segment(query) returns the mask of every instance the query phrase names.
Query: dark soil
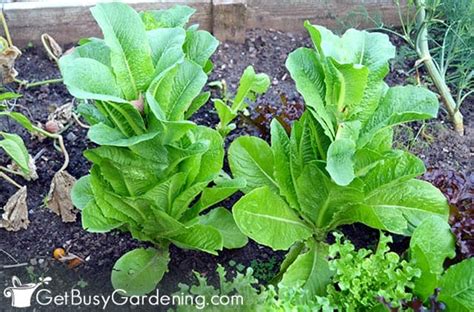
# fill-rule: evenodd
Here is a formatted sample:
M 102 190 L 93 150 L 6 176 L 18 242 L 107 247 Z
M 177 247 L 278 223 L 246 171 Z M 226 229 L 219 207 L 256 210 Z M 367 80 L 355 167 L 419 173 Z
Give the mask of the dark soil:
M 51 140 L 38 141 L 18 126 L 3 119 L 0 122 L 0 130 L 18 133 L 25 139 L 28 149 L 33 156 L 43 151 L 36 163 L 41 177 L 35 182 L 17 181 L 28 186 L 28 201 L 30 224 L 27 230 L 16 232 L 0 231 L 0 265 L 19 263 L 27 263 L 24 267 L 0 270 L 0 289 L 11 284 L 11 276 L 16 275 L 24 282 L 43 276 L 50 276 L 54 279 L 48 287 L 56 294 L 75 287 L 84 287 L 83 292 L 89 294 L 108 294 L 112 292 L 110 274 L 115 261 L 126 252 L 144 244 L 133 239 L 126 233 L 91 234 L 82 229 L 80 219 L 74 223 L 62 223 L 60 218 L 43 207 L 43 200 L 47 194 L 52 176 L 60 167 L 63 160 L 61 154 L 55 150 Z M 289 106 L 301 105 L 302 100 L 284 66 L 288 53 L 300 46 L 309 46 L 310 42 L 306 36 L 269 31 L 249 31 L 245 44 L 223 43 L 213 58 L 215 69 L 209 81 L 225 79 L 231 93 L 235 92 L 241 74 L 247 65 L 253 65 L 257 72 L 265 72 L 272 78 L 271 90 L 257 100 L 256 106 L 281 107 L 281 96 L 285 95 Z M 466 137 L 460 137 L 454 133 L 450 124 L 445 122 L 445 113 L 441 112 L 439 118 L 424 125 L 418 123 L 399 129 L 397 145 L 409 149 L 423 159 L 428 167 L 466 171 L 470 170 L 470 159 L 472 151 L 472 102 L 464 103 L 462 110 L 465 117 Z M 215 279 L 215 270 L 218 263 L 228 267 L 230 272 L 235 272 L 235 267 L 229 267 L 229 260 L 248 267 L 253 259 L 264 264 L 276 257 L 277 263 L 272 270 L 276 272 L 284 253 L 276 253 L 251 241 L 246 247 L 238 250 L 225 250 L 217 257 L 202 253 L 171 247 L 171 260 L 168 272 L 160 285 L 160 292 L 173 293 L 180 282 L 189 283 L 194 280 L 192 271 L 198 271 Z M 56 84 L 22 91 L 23 97 L 16 101 L 15 109 L 26 114 L 34 121 L 45 123 L 49 113 L 56 107 L 73 100 L 63 85 Z M 60 77 L 55 65 L 48 60 L 41 49 L 31 48 L 24 52 L 17 65 L 22 80 L 35 81 Z M 86 131 L 74 123 L 63 134 L 71 159 L 68 171 L 77 178 L 87 174 L 90 165 L 82 155 L 82 151 L 92 146 L 86 138 Z M 378 232 L 357 224 L 342 229 L 358 247 L 373 246 L 378 239 Z M 58 247 L 66 247 L 71 252 L 88 260 L 73 270 L 52 258 L 52 251 Z M 405 74 L 413 64 L 408 60 L 394 67 L 387 80 L 390 85 L 405 84 L 410 75 Z M 238 128 L 229 137 L 228 142 L 243 134 L 267 136 L 244 118 L 238 118 Z M 193 117 L 197 123 L 214 126 L 217 122 L 217 116 L 209 102 Z M 16 189 L 0 179 L 0 206 L 4 205 Z M 402 251 L 407 242 L 402 238 L 395 238 L 395 248 Z M 0 311 L 8 310 L 9 300 L 0 295 Z M 0 165 L 6 165 L 8 161 L 0 151 Z M 237 198 L 235 197 L 224 204 L 229 209 Z M 213 97 L 221 96 L 219 90 L 213 89 Z M 37 309 L 51 311 L 51 307 Z

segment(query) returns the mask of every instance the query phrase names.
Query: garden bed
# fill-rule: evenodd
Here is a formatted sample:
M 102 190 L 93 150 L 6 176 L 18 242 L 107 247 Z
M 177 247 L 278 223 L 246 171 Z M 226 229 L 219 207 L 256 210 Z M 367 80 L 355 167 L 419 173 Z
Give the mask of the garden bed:
M 52 177 L 62 164 L 62 156 L 54 148 L 50 140 L 37 141 L 15 124 L 2 119 L 0 123 L 0 129 L 21 134 L 27 144 L 27 148 L 33 156 L 41 152 L 37 165 L 40 178 L 33 182 L 20 181 L 28 187 L 28 202 L 30 222 L 28 229 L 17 232 L 7 232 L 0 230 L 0 248 L 9 253 L 18 263 L 28 263 L 27 267 L 0 270 L 0 281 L 10 282 L 8 277 L 14 274 L 25 280 L 30 278 L 28 274 L 53 277 L 54 282 L 48 288 L 58 292 L 75 287 L 83 287 L 85 292 L 96 294 L 113 292 L 110 282 L 110 273 L 116 260 L 127 251 L 146 244 L 136 241 L 127 233 L 114 232 L 106 234 L 92 234 L 82 229 L 80 218 L 74 223 L 63 223 L 60 218 L 43 207 L 43 200 L 47 194 Z M 306 35 L 257 30 L 247 31 L 247 39 L 244 44 L 222 43 L 213 57 L 215 68 L 208 81 L 225 80 L 231 92 L 235 92 L 241 74 L 247 65 L 253 65 L 257 72 L 265 72 L 271 77 L 272 85 L 269 91 L 258 99 L 256 106 L 263 107 L 267 106 L 280 107 L 282 94 L 287 98 L 288 105 L 298 107 L 303 101 L 284 66 L 288 53 L 301 46 L 310 46 L 310 41 Z M 400 147 L 409 149 L 425 162 L 426 167 L 469 173 L 472 154 L 472 125 L 473 109 L 472 102 L 465 102 L 461 109 L 465 119 L 466 136 L 459 137 L 444 120 L 444 116 L 427 122 L 423 135 L 418 135 L 422 123 L 414 123 L 407 127 L 398 127 L 396 144 Z M 171 259 L 169 270 L 159 286 L 161 292 L 171 293 L 177 290 L 177 284 L 181 282 L 189 283 L 194 280 L 192 271 L 200 272 L 213 278 L 217 264 L 221 264 L 235 271 L 235 265 L 231 267 L 228 262 L 254 267 L 265 280 L 277 272 L 284 253 L 276 252 L 251 241 L 245 248 L 233 250 L 224 250 L 217 256 L 171 247 Z M 62 83 L 20 91 L 24 96 L 16 101 L 16 108 L 35 121 L 45 122 L 49 113 L 57 107 L 73 100 Z M 35 81 L 60 77 L 59 71 L 54 63 L 48 60 L 41 48 L 33 47 L 25 50 L 16 66 L 22 80 Z M 71 159 L 68 170 L 74 177 L 78 178 L 88 173 L 90 165 L 82 155 L 82 151 L 94 145 L 86 139 L 86 131 L 74 123 L 63 134 Z M 357 247 L 372 247 L 378 238 L 378 231 L 358 224 L 342 228 Z M 52 258 L 53 249 L 63 247 L 88 260 L 72 270 Z M 412 76 L 405 73 L 413 66 L 413 59 L 395 64 L 386 80 L 389 85 L 403 85 Z M 267 135 L 243 118 L 239 116 L 237 129 L 227 137 L 228 143 L 238 136 L 249 134 L 269 139 Z M 192 118 L 198 124 L 213 126 L 219 121 L 210 101 Z M 0 207 L 15 192 L 13 187 L 0 180 Z M 396 236 L 394 248 L 399 251 L 405 250 L 408 242 L 406 238 Z M 13 263 L 12 259 L 0 251 L 0 264 Z M 230 209 L 235 200 L 229 199 L 222 204 Z M 8 163 L 6 157 L 0 153 L 0 165 Z M 220 95 L 219 90 L 211 89 L 215 98 Z M 52 311 L 51 306 L 38 311 Z M 4 307 L 5 303 L 1 297 L 0 306 Z

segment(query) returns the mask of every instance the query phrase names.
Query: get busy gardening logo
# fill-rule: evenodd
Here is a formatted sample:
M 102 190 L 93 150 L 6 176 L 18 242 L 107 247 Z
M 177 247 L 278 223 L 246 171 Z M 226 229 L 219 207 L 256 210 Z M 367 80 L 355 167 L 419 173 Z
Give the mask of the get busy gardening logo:
M 151 295 L 133 296 L 126 296 L 126 291 L 121 289 L 116 289 L 109 295 L 85 294 L 79 289 L 74 288 L 57 294 L 43 286 L 47 285 L 52 281 L 51 277 L 40 278 L 38 283 L 29 283 L 23 284 L 17 276 L 13 276 L 11 280 L 11 285 L 4 289 L 3 296 L 7 298 L 11 298 L 11 307 L 16 308 L 28 308 L 35 304 L 41 306 L 66 306 L 70 307 L 91 306 L 105 310 L 109 307 L 118 306 L 181 306 L 185 305 L 190 306 L 194 306 L 197 310 L 201 310 L 210 305 L 219 306 L 231 306 L 243 305 L 244 301 L 243 297 L 239 295 L 227 296 L 214 296 L 207 298 L 201 295 L 196 296 L 181 294 L 175 294 L 171 295 L 161 294 L 158 288 Z
M 3 293 L 6 298 L 11 298 L 11 306 L 17 308 L 26 308 L 31 306 L 31 299 L 34 294 L 39 287 L 43 285 L 47 285 L 52 279 L 49 277 L 44 278 L 40 278 L 39 283 L 32 283 L 22 284 L 20 280 L 17 276 L 13 276 L 11 282 L 12 286 L 6 288 Z

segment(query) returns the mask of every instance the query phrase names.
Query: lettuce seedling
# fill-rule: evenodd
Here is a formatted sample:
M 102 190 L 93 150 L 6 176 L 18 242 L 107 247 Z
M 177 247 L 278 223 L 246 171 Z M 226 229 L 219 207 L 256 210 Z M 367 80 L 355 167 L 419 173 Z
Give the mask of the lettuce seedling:
M 238 89 L 234 99 L 230 101 L 226 95 L 224 95 L 224 99 L 214 99 L 214 104 L 220 121 L 216 128 L 221 134 L 224 137 L 233 130 L 235 129 L 235 124 L 231 123 L 237 116 L 239 112 L 243 112 L 248 107 L 249 101 L 256 101 L 256 96 L 266 92 L 270 85 L 270 81 L 269 76 L 263 73 L 257 74 L 252 66 L 248 66 L 242 75 L 240 80 Z M 231 102 L 230 106 L 228 102 Z
M 394 54 L 394 49 L 386 35 L 350 29 L 340 38 L 324 28 L 305 23 L 316 48 L 300 48 L 290 54 L 287 61 L 287 67 L 306 103 L 306 111 L 298 122 L 293 123 L 290 136 L 276 119 L 271 123 L 271 146 L 259 138 L 244 136 L 234 141 L 229 150 L 229 163 L 233 174 L 246 180 L 245 195 L 233 207 L 234 218 L 241 231 L 257 242 L 277 250 L 290 250 L 281 268 L 281 285 L 291 285 L 298 282 L 312 294 L 323 295 L 332 275 L 327 262 L 327 245 L 323 243 L 328 232 L 343 224 L 361 222 L 371 227 L 403 235 L 410 235 L 419 223 L 428 217 L 436 215 L 447 221 L 448 215 L 447 201 L 439 190 L 427 182 L 415 179 L 426 171 L 423 162 L 411 153 L 392 149 L 393 126 L 399 123 L 433 117 L 437 115 L 438 103 L 436 96 L 426 89 L 412 86 L 389 88 L 382 80 L 388 72 L 388 61 Z
M 169 259 L 168 247 L 171 243 L 182 248 L 198 250 L 214 254 L 225 248 L 237 248 L 246 244 L 247 238 L 239 232 L 228 210 L 220 208 L 201 215 L 202 211 L 228 197 L 245 184 L 242 179 L 233 180 L 221 173 L 224 155 L 223 140 L 217 131 L 193 123 L 185 119 L 207 101 L 201 91 L 207 80 L 206 70 L 211 68 L 209 59 L 219 43 L 212 35 L 195 27 L 183 28 L 193 10 L 186 7 L 178 7 L 165 11 L 153 11 L 140 14 L 121 2 L 95 5 L 91 10 L 103 33 L 104 39 L 91 38 L 80 41 L 80 45 L 58 61 L 68 91 L 75 97 L 93 102 L 80 107 L 81 113 L 91 126 L 87 137 L 100 147 L 87 150 L 84 155 L 93 164 L 89 174 L 78 181 L 71 194 L 75 206 L 82 210 L 82 226 L 90 232 L 108 232 L 114 229 L 130 232 L 135 239 L 152 243 L 154 248 L 140 248 L 129 252 L 118 260 L 112 273 L 112 283 L 115 288 L 125 290 L 128 295 L 143 294 L 153 290 L 166 272 Z

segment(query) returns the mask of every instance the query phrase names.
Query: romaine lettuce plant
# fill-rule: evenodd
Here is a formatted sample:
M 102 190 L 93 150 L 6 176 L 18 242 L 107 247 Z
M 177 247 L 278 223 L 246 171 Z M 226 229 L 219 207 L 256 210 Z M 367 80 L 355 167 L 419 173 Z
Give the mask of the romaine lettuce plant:
M 324 28 L 305 23 L 314 44 L 314 48 L 300 48 L 289 55 L 286 65 L 306 103 L 306 110 L 301 119 L 293 124 L 290 136 L 276 119 L 271 124 L 271 146 L 257 137 L 241 137 L 234 141 L 229 150 L 229 163 L 233 174 L 246 180 L 245 195 L 233 207 L 234 218 L 241 231 L 257 242 L 277 250 L 290 250 L 281 268 L 280 285 L 287 286 L 300 283 L 312 294 L 323 295 L 331 276 L 327 261 L 327 245 L 323 243 L 328 232 L 340 225 L 361 222 L 371 227 L 403 235 L 411 235 L 416 226 L 427 217 L 435 215 L 448 220 L 448 205 L 442 193 L 430 184 L 414 178 L 426 171 L 423 162 L 415 156 L 403 151 L 392 149 L 393 126 L 399 123 L 435 117 L 439 108 L 436 96 L 426 89 L 410 86 L 389 88 L 383 80 L 388 71 L 388 60 L 394 56 L 395 50 L 386 35 L 350 29 L 340 38 Z
M 224 155 L 223 140 L 217 131 L 185 120 L 208 100 L 209 94 L 200 93 L 207 80 L 206 70 L 212 68 L 209 59 L 219 43 L 212 35 L 193 26 L 187 29 L 182 28 L 194 10 L 183 6 L 164 11 L 153 11 L 140 14 L 121 2 L 96 5 L 91 11 L 102 30 L 105 39 L 94 38 L 83 40 L 72 52 L 59 60 L 60 69 L 69 92 L 77 98 L 94 101 L 80 107 L 81 113 L 91 126 L 87 137 L 100 147 L 87 150 L 84 154 L 93 164 L 89 174 L 78 181 L 72 193 L 73 201 L 82 212 L 82 226 L 90 232 L 106 232 L 116 229 L 130 232 L 134 238 L 152 243 L 154 248 L 140 248 L 129 252 L 118 260 L 112 273 L 112 283 L 115 288 L 125 290 L 127 295 L 142 294 L 153 290 L 166 271 L 169 260 L 168 248 L 171 243 L 183 248 L 198 250 L 214 254 L 224 248 L 237 248 L 246 244 L 247 238 L 240 233 L 228 211 L 222 208 L 200 215 L 202 211 L 229 196 L 245 184 L 242 179 L 233 180 L 221 173 Z

